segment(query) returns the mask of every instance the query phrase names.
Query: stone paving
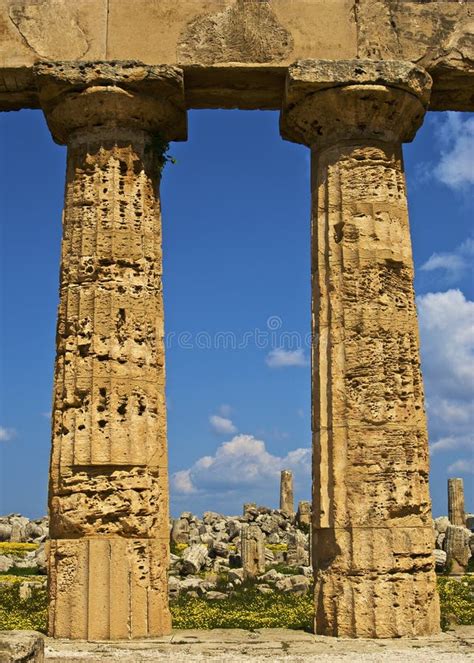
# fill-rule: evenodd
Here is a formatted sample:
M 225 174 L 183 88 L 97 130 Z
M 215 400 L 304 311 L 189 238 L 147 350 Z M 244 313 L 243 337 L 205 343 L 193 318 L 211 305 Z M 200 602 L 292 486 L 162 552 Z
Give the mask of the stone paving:
M 175 630 L 170 636 L 154 639 L 124 642 L 92 643 L 45 639 L 45 660 L 58 663 L 98 662 L 119 661 L 125 663 L 135 663 L 141 661 L 205 662 L 220 663 L 238 661 L 268 661 L 290 663 L 354 661 L 382 662 L 393 661 L 404 663 L 418 662 L 427 663 L 448 662 L 455 663 L 474 660 L 474 627 L 460 627 L 453 631 L 435 636 L 407 639 L 375 640 L 330 638 L 286 629 L 262 629 L 254 632 L 238 629 L 200 631 L 196 630 Z

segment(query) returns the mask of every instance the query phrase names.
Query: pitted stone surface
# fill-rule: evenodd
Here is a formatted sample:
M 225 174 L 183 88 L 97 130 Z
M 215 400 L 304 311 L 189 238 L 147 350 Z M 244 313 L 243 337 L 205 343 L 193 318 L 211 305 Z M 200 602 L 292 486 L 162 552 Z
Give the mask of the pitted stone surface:
M 162 635 L 172 628 L 168 605 L 167 572 L 169 561 L 169 507 L 167 461 L 160 203 L 158 193 L 164 151 L 168 139 L 185 136 L 186 121 L 183 99 L 182 72 L 174 68 L 97 62 L 93 65 L 73 63 L 42 63 L 35 70 L 47 119 L 55 139 L 69 145 L 64 214 L 53 414 L 53 436 L 50 479 L 49 633 L 57 637 L 118 639 Z
M 422 121 L 430 89 L 430 80 L 426 73 L 404 63 L 304 62 L 290 67 L 281 124 L 284 136 L 313 147 L 312 184 L 313 199 L 312 254 L 314 348 L 313 403 L 313 562 L 315 569 L 315 631 L 324 635 L 378 638 L 430 634 L 439 631 L 439 610 L 434 568 L 432 520 L 428 484 L 428 447 L 413 282 L 413 268 L 401 147 L 401 141 L 411 140 Z

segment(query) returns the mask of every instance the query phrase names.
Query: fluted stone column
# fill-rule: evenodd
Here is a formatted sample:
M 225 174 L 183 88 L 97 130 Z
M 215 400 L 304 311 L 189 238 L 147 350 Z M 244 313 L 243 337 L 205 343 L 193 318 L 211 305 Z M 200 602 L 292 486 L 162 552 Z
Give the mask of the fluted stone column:
M 35 70 L 42 106 L 55 141 L 68 145 L 55 376 L 49 498 L 51 545 L 49 563 L 49 634 L 55 637 L 95 640 L 157 636 L 171 632 L 167 593 L 167 572 L 169 553 L 165 384 L 159 183 L 165 141 L 186 138 L 186 122 L 181 71 L 171 67 L 150 67 L 129 63 L 43 63 Z
M 294 515 L 294 501 L 293 478 L 293 473 L 289 470 L 281 470 L 280 491 L 280 510 L 289 515 Z
M 428 101 L 431 81 L 425 72 L 406 63 L 358 61 L 329 62 L 307 60 L 290 66 L 281 124 L 283 137 L 310 146 L 312 150 L 312 195 L 313 387 L 313 563 L 315 570 L 315 632 L 327 635 L 357 637 L 390 637 L 431 634 L 439 631 L 439 610 L 432 550 L 432 527 L 428 480 L 428 449 L 413 281 L 413 267 L 401 143 L 412 139 L 421 124 Z
M 462 478 L 450 478 L 448 481 L 448 513 L 449 519 L 452 525 L 458 525 L 464 527 L 466 526 L 466 519 L 464 501 L 464 490 Z

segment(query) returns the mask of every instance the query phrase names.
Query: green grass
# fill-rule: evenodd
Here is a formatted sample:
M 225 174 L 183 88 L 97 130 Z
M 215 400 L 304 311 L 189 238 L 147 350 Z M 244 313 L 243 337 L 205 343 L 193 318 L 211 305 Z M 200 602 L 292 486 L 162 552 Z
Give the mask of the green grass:
M 438 590 L 440 595 L 441 615 L 441 626 L 443 630 L 456 625 L 474 625 L 474 576 L 466 576 L 456 579 L 445 576 L 438 576 Z
M 279 627 L 311 631 L 313 619 L 313 601 L 310 593 L 300 596 L 275 591 L 270 594 L 261 594 L 254 587 L 244 584 L 227 599 L 212 601 L 201 598 L 194 598 L 184 595 L 170 605 L 174 628 L 193 629 L 238 628 L 246 629 L 275 628 Z
M 4 576 L 16 576 L 20 578 L 20 580 L 26 576 L 36 576 L 40 575 L 39 572 L 38 567 L 20 568 L 10 568 L 8 572 L 0 572 L 0 583 Z
M 20 543 L 4 542 L 0 542 L 0 555 L 6 555 L 20 557 L 25 557 L 27 553 L 37 549 L 39 546 L 39 544 L 33 543 Z
M 285 564 L 274 564 L 269 568 L 273 569 L 279 573 L 286 575 L 301 575 L 301 572 L 299 566 L 298 568 L 286 566 Z
M 42 585 L 31 583 L 31 597 L 27 599 L 21 599 L 19 594 L 20 586 L 20 582 L 12 582 L 12 583 L 0 585 L 0 630 L 35 630 L 45 632 L 47 620 L 47 599 L 46 588 Z

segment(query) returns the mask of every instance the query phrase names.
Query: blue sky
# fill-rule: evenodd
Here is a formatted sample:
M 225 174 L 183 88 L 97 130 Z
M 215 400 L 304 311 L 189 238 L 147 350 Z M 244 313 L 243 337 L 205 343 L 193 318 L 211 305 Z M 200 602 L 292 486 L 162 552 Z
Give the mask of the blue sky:
M 306 340 L 310 328 L 309 247 L 309 157 L 306 148 L 280 140 L 277 112 L 193 111 L 189 113 L 189 141 L 171 145 L 178 164 L 166 166 L 162 185 L 167 359 L 168 428 L 172 510 L 240 512 L 244 500 L 277 506 L 279 469 L 289 467 L 295 471 L 297 499 L 310 499 L 310 378 Z M 1 217 L 0 326 L 0 513 L 21 512 L 33 518 L 45 513 L 50 437 L 49 436 L 58 280 L 61 216 L 66 149 L 53 143 L 39 110 L 0 114 L 0 213 Z M 422 350 L 432 455 L 431 488 L 435 515 L 446 513 L 446 477 L 464 477 L 468 509 L 474 510 L 473 484 L 474 376 L 473 192 L 474 114 L 429 113 L 414 143 L 405 147 Z

